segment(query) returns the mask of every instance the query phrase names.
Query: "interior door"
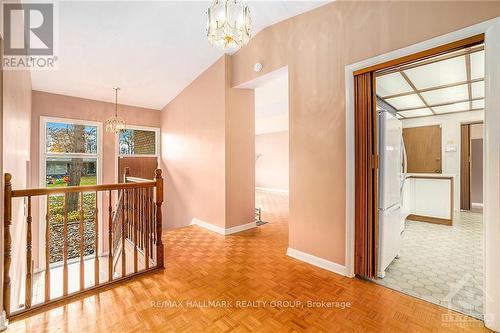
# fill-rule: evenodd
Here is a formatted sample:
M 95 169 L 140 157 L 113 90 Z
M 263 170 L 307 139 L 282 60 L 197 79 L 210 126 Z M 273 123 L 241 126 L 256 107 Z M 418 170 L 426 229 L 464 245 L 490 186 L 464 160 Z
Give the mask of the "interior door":
M 470 175 L 471 171 L 470 164 L 470 124 L 461 124 L 461 137 L 460 160 L 460 210 L 471 210 L 471 185 L 470 187 L 471 180 Z
M 130 177 L 136 177 L 146 179 L 153 179 L 155 175 L 155 171 L 158 167 L 158 157 L 118 157 L 118 180 L 120 183 L 123 182 L 123 178 L 125 166 L 130 168 Z
M 408 128 L 403 128 L 403 137 L 406 149 L 407 157 L 407 173 L 442 173 L 442 142 L 441 125 L 434 125 L 432 126 L 427 126 Z

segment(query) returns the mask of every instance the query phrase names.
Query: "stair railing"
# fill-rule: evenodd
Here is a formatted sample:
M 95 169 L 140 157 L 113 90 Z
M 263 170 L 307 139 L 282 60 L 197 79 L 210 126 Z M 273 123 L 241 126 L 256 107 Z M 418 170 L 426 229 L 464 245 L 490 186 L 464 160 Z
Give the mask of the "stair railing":
M 11 174 L 5 174 L 4 213 L 4 265 L 3 308 L 9 320 L 15 317 L 65 299 L 73 295 L 114 283 L 132 276 L 158 269 L 163 269 L 162 219 L 163 185 L 161 170 L 157 169 L 153 180 L 115 184 L 24 189 L 13 190 L 11 182 L 12 178 Z M 32 235 L 32 199 L 36 197 L 44 197 L 47 203 L 47 209 L 45 219 L 45 242 L 44 295 L 42 300 L 33 300 L 34 286 Z M 12 223 L 26 223 L 26 251 L 25 300 L 21 308 L 11 309 L 11 263 L 22 258 L 12 258 L 12 245 L 11 229 Z M 51 297 L 51 266 L 49 258 L 51 254 L 51 214 L 50 199 L 55 196 L 63 196 L 63 207 L 62 230 L 63 237 L 62 252 L 62 297 Z M 94 268 L 94 283 L 90 286 L 85 286 L 85 261 L 89 257 L 84 255 L 84 235 L 85 227 L 84 194 L 93 194 L 95 198 L 93 214 L 95 235 L 93 252 Z M 68 237 L 68 197 L 72 194 L 79 194 L 79 244 L 70 244 Z M 114 275 L 113 259 L 118 253 L 114 245 L 116 235 L 120 236 L 121 244 L 125 244 L 125 238 L 134 246 L 133 270 L 127 270 L 127 259 L 122 246 L 122 274 L 118 277 Z M 100 200 L 100 193 L 107 194 L 108 224 L 108 238 L 108 250 L 107 257 L 99 256 L 99 211 L 105 200 Z M 71 245 L 74 253 L 79 250 L 79 289 L 75 292 L 68 292 L 68 275 L 69 259 L 68 250 Z M 25 221 L 12 221 L 12 201 L 19 199 L 25 199 L 27 203 L 27 212 Z M 107 260 L 107 281 L 101 281 L 100 259 Z M 138 267 L 138 248 L 143 249 L 146 258 L 144 267 Z M 118 193 L 118 208 L 113 213 L 113 196 Z M 75 257 L 71 264 L 75 264 Z

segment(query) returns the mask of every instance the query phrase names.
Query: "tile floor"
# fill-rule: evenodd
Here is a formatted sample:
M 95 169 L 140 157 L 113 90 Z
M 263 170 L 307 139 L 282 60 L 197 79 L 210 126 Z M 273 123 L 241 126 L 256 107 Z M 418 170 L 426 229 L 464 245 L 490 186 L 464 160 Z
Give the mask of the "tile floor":
M 385 279 L 376 279 L 377 283 L 413 296 L 458 311 L 476 318 L 482 319 L 483 303 L 483 225 L 481 213 L 460 212 L 455 215 L 453 227 L 407 220 L 405 230 L 403 234 L 403 244 L 400 258 L 393 261 L 386 271 Z

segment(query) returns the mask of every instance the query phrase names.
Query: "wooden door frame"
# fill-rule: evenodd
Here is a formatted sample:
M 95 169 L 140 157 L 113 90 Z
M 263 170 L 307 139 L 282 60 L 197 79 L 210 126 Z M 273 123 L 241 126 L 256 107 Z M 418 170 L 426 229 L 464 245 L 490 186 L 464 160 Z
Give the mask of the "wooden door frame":
M 470 127 L 471 125 L 480 124 L 484 124 L 484 121 L 468 121 L 460 124 L 460 168 L 459 172 L 460 176 L 460 210 L 469 210 L 472 208 L 471 197 L 471 159 L 471 148 Z M 465 126 L 467 129 L 467 137 L 466 146 L 464 146 L 464 130 Z M 467 156 L 467 165 L 464 161 L 464 154 L 468 155 Z M 464 196 L 464 190 L 467 190 L 468 194 L 467 196 Z M 466 180 L 468 184 L 467 188 L 464 186 L 465 182 Z M 464 168 L 465 165 L 468 167 Z
M 356 226 L 361 225 L 359 218 L 378 214 L 377 207 L 372 205 L 370 209 L 359 202 L 359 192 L 366 192 L 370 190 L 365 183 L 357 181 L 352 177 L 360 174 L 357 170 L 361 167 L 359 158 L 355 158 L 359 149 L 360 139 L 359 126 L 354 119 L 359 116 L 356 109 L 356 92 L 353 88 L 356 76 L 371 73 L 374 77 L 376 71 L 406 64 L 470 46 L 479 44 L 484 42 L 486 36 L 482 33 L 469 34 L 464 38 L 458 38 L 453 34 L 443 41 L 443 37 L 419 44 L 421 50 L 416 50 L 412 47 L 406 48 L 403 56 L 389 56 L 398 54 L 398 51 L 392 52 L 382 61 L 381 57 L 371 58 L 372 65 L 366 61 L 346 67 L 346 98 L 347 114 L 346 121 L 347 149 L 351 151 L 351 158 L 347 158 L 347 166 L 346 175 L 348 179 L 346 183 L 346 193 L 347 197 L 346 212 L 347 223 L 346 228 L 346 275 L 353 276 L 359 272 L 359 267 L 355 264 L 360 259 L 356 257 L 357 249 L 362 247 L 356 244 L 358 240 Z M 366 135 L 368 141 L 361 143 L 365 149 L 372 144 L 376 138 L 369 139 Z M 377 126 L 377 118 L 368 130 L 375 133 Z M 364 111 L 370 113 L 367 117 L 372 116 L 376 108 Z M 377 218 L 373 219 L 375 229 L 377 229 Z M 377 188 L 375 187 L 372 192 L 376 196 Z M 377 256 L 376 246 L 372 249 Z M 376 152 L 372 158 L 377 161 Z M 363 276 L 373 277 L 371 273 Z M 375 91 L 374 85 L 371 90 Z M 356 152 L 353 157 L 352 151 Z M 353 203 L 348 202 L 353 199 Z
M 485 326 L 495 331 L 500 331 L 500 286 L 498 282 L 500 278 L 500 268 L 498 264 L 498 245 L 500 241 L 500 206 L 497 204 L 500 198 L 500 154 L 498 150 L 500 143 L 500 115 L 497 111 L 500 107 L 500 97 L 497 93 L 500 89 L 500 44 L 492 42 L 500 39 L 500 18 L 495 18 L 406 47 L 351 64 L 345 66 L 345 94 L 346 110 L 345 124 L 346 142 L 346 182 L 345 193 L 346 197 L 345 256 L 344 274 L 349 277 L 354 277 L 354 185 L 354 91 L 354 72 L 386 61 L 399 58 L 464 38 L 480 34 L 485 34 L 485 65 L 487 69 L 485 80 L 485 91 L 484 158 L 483 173 L 484 185 L 483 192 L 484 208 L 483 212 L 484 228 L 484 262 L 485 273 L 483 287 L 484 292 L 490 296 L 484 304 L 484 313 L 488 314 L 484 319 Z

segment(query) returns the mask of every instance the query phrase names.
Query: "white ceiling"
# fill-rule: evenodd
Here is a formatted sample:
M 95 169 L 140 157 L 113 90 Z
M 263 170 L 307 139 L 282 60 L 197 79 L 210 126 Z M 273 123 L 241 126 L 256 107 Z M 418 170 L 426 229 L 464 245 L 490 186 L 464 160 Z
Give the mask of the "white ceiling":
M 378 76 L 376 82 L 377 95 L 387 104 L 391 106 L 396 110 L 398 118 L 409 118 L 435 115 L 454 112 L 467 112 L 473 110 L 480 110 L 484 108 L 484 52 L 480 46 L 470 50 L 470 55 L 465 55 L 462 50 L 448 54 L 450 55 L 439 56 L 424 62 L 411 65 L 407 68 L 401 68 L 394 72 Z
M 205 37 L 206 11 L 210 1 L 148 1 L 142 2 L 120 1 L 59 1 L 59 36 L 58 69 L 51 71 L 32 71 L 33 89 L 48 92 L 112 102 L 114 98 L 112 87 L 117 85 L 122 88 L 119 97 L 119 103 L 161 109 L 201 73 L 219 58 L 223 53 L 210 45 Z M 252 31 L 254 35 L 265 27 L 320 6 L 329 1 L 255 1 L 249 2 L 252 18 Z

